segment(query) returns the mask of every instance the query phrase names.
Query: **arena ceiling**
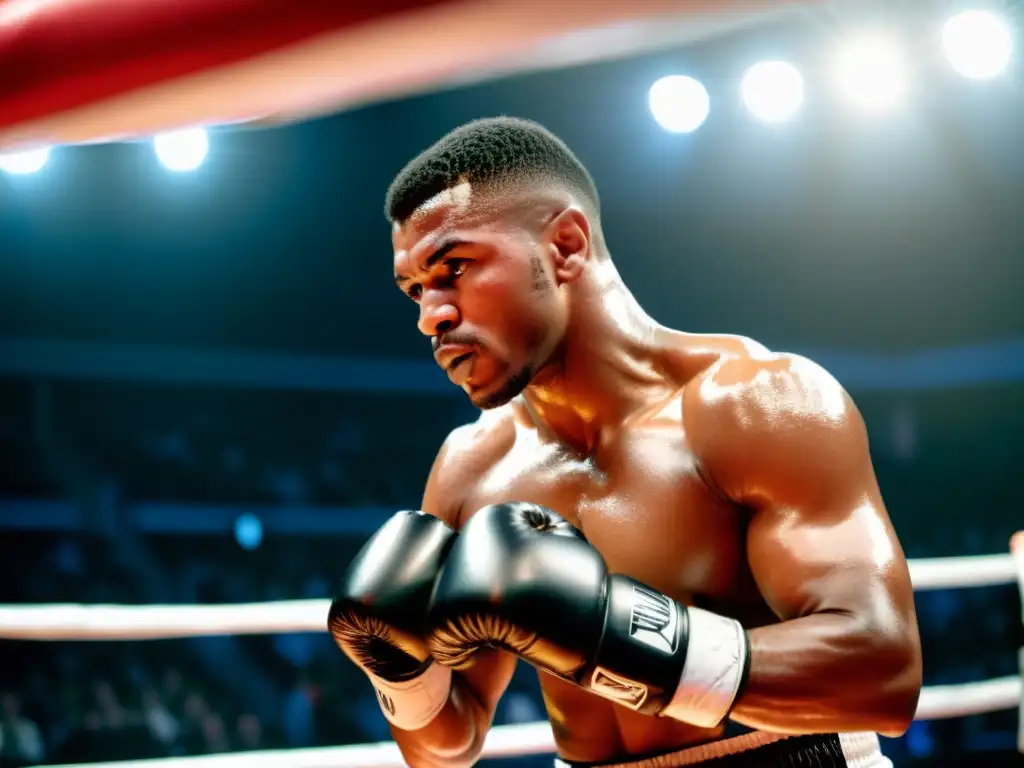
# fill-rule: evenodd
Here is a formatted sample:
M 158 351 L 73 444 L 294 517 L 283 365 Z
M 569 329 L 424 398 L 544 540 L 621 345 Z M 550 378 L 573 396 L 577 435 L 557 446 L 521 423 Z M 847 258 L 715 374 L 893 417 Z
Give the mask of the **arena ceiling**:
M 33 177 L 0 177 L 0 333 L 6 338 L 96 341 L 426 360 L 427 346 L 414 329 L 415 311 L 391 286 L 390 244 L 381 202 L 390 179 L 409 157 L 464 120 L 502 113 L 537 119 L 563 137 L 590 168 L 601 188 L 605 227 L 614 257 L 642 303 L 661 321 L 686 330 L 743 333 L 779 347 L 901 354 L 925 348 L 983 344 L 1023 336 L 1024 229 L 1017 202 L 1024 198 L 1024 160 L 1018 146 L 1024 125 L 1019 62 L 1000 82 L 979 84 L 952 76 L 928 41 L 934 12 L 956 3 L 905 3 L 822 4 L 744 16 L 699 14 L 669 24 L 661 13 L 695 4 L 630 3 L 650 16 L 626 22 L 613 5 L 589 4 L 605 15 L 581 33 L 575 18 L 559 17 L 538 41 L 522 23 L 516 48 L 482 47 L 501 54 L 484 59 L 479 40 L 440 25 L 417 27 L 421 49 L 477 58 L 452 67 L 408 47 L 369 63 L 397 68 L 373 81 L 373 91 L 345 90 L 332 80 L 276 110 L 244 98 L 224 102 L 232 79 L 209 76 L 211 90 L 147 101 L 158 106 L 155 123 L 120 123 L 129 134 L 169 126 L 197 102 L 218 122 L 254 119 L 248 130 L 225 126 L 212 131 L 210 160 L 194 175 L 170 175 L 155 163 L 149 143 L 131 141 L 59 149 L 45 172 Z M 886 25 L 913 41 L 914 88 L 904 106 L 880 117 L 851 113 L 835 101 L 823 62 L 837 37 L 867 21 Z M 52 78 L 30 93 L 2 65 L 12 39 L 10 15 L 0 26 L 0 138 L 8 147 L 44 137 L 48 118 L 59 139 L 93 141 L 123 117 L 148 113 L 93 91 L 92 106 L 70 104 L 78 91 Z M 767 127 L 746 115 L 738 98 L 738 80 L 749 63 L 765 57 L 786 58 L 801 67 L 807 80 L 807 103 L 798 121 Z M 684 136 L 666 133 L 650 118 L 646 92 L 655 78 L 675 71 L 701 78 L 712 96 L 712 114 L 699 131 Z M 415 14 L 472 9 L 472 4 L 422 3 Z M 94 110 L 95 122 L 59 119 L 80 108 Z M 244 7 L 244 0 L 225 0 L 207 7 Z M 519 2 L 527 18 L 543 9 Z M 2 12 L 28 3 L 6 0 Z

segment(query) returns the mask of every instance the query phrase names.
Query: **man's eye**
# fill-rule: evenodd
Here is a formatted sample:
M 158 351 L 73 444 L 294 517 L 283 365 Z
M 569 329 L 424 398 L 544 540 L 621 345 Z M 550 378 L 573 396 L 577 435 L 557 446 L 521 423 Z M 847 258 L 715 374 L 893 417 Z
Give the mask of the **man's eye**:
M 422 286 L 418 285 L 411 285 L 407 291 L 407 295 L 414 300 L 418 300 L 422 294 Z
M 466 271 L 468 264 L 467 260 L 459 259 L 452 259 L 447 262 L 447 265 L 451 277 L 459 277 Z

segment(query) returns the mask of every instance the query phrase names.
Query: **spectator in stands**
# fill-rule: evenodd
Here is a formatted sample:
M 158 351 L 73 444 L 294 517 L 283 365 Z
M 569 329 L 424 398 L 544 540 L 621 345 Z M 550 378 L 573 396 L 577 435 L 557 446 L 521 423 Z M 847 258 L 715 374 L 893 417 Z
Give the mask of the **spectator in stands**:
M 181 730 L 179 723 L 164 704 L 155 688 L 147 688 L 142 695 L 143 720 L 152 738 L 169 750 L 176 742 Z
M 42 762 L 44 755 L 43 743 L 39 728 L 36 723 L 23 715 L 19 698 L 13 693 L 7 692 L 0 696 L 0 766 L 8 767 L 34 765 Z
M 232 751 L 224 726 L 222 716 L 213 712 L 208 712 L 201 720 L 201 729 L 203 740 L 203 746 L 197 753 L 211 754 L 222 753 Z
M 312 745 L 314 740 L 314 707 L 315 691 L 307 681 L 301 679 L 287 694 L 284 703 L 283 719 L 285 735 L 289 746 L 294 747 L 306 747 Z
M 236 722 L 235 735 L 236 743 L 235 748 L 240 751 L 249 751 L 265 749 L 262 725 L 257 716 L 247 713 L 240 715 Z

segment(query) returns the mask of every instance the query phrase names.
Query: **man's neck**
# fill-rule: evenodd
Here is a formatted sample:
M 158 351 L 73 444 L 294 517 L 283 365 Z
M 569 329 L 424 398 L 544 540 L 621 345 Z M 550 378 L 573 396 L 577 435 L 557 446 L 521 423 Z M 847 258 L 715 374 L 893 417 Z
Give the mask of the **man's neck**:
M 599 445 L 603 435 L 622 426 L 632 415 L 667 395 L 670 389 L 663 363 L 664 331 L 639 305 L 609 262 L 596 268 L 574 298 L 573 319 L 561 346 L 552 360 L 538 374 L 523 394 L 526 406 L 540 429 L 584 454 L 591 454 Z

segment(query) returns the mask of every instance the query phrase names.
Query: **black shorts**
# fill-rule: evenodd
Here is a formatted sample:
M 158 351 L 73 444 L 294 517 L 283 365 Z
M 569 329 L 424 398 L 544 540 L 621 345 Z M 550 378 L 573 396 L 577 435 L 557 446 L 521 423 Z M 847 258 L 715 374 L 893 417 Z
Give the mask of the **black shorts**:
M 686 766 L 706 766 L 710 768 L 891 768 L 891 762 L 882 755 L 876 733 L 806 735 L 789 737 L 756 732 L 665 754 L 637 758 L 632 760 L 603 763 L 573 763 L 556 759 L 556 768 L 682 768 Z

